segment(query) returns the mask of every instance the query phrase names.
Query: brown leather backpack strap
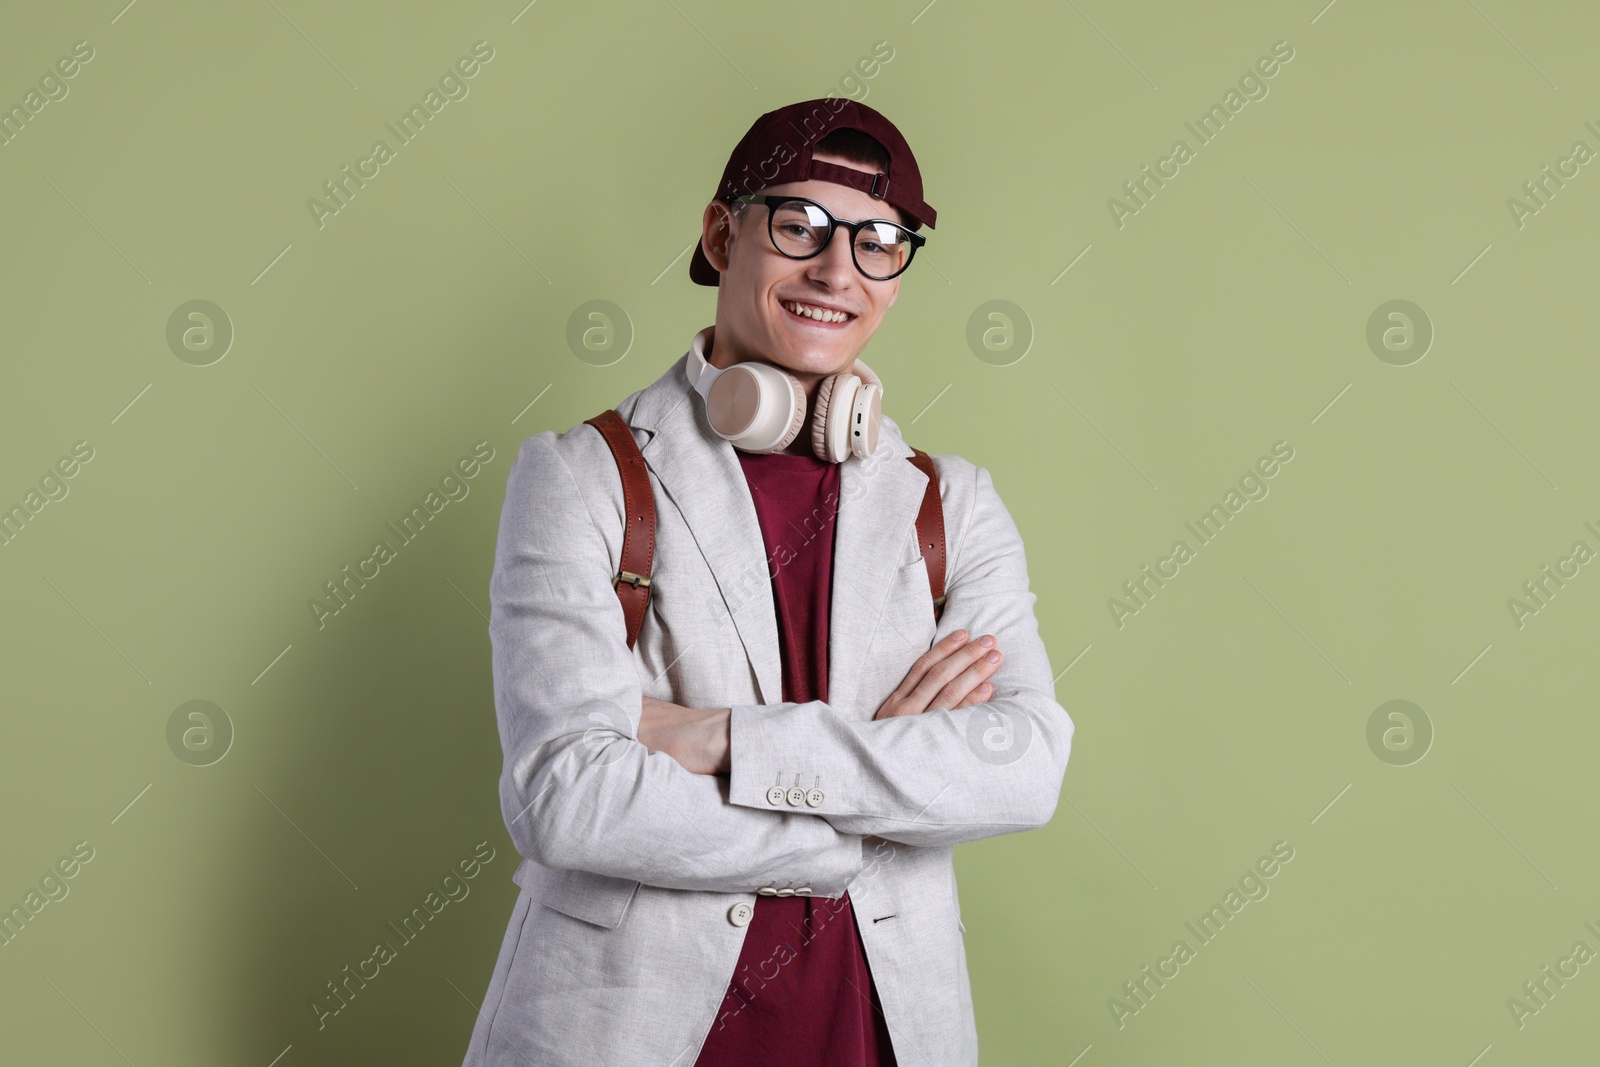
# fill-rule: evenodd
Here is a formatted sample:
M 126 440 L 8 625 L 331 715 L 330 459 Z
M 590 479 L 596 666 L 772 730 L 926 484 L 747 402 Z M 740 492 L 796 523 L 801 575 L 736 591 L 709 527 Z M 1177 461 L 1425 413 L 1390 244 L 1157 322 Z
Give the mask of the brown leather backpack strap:
M 919 539 L 932 593 L 936 621 L 941 618 L 945 602 L 946 543 L 938 476 L 931 458 L 923 450 L 912 448 L 913 454 L 907 459 L 929 478 L 916 522 Z
M 619 573 L 612 581 L 624 614 L 628 646 L 631 650 L 637 641 L 650 595 L 650 577 L 653 561 L 656 527 L 654 497 L 645 462 L 631 431 L 618 412 L 610 409 L 585 421 L 599 430 L 609 446 L 618 465 L 624 490 L 625 520 Z

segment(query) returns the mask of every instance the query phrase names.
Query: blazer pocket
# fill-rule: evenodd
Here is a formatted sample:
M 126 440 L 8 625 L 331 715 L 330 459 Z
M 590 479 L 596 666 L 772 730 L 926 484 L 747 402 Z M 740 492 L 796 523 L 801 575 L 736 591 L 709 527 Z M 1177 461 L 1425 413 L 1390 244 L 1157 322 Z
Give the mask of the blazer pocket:
M 908 556 L 899 565 L 901 571 L 915 565 L 924 565 L 922 545 L 914 538 L 908 550 Z
M 899 633 L 902 639 L 911 644 L 930 642 L 935 629 L 931 590 L 924 559 L 919 556 L 909 562 L 901 564 L 892 578 L 880 622 L 880 627 L 887 627 Z
M 588 871 L 551 869 L 524 857 L 512 879 L 543 905 L 581 921 L 609 929 L 618 928 L 640 883 L 634 880 L 620 879 Z
M 930 598 L 925 559 L 920 554 L 909 561 L 900 563 L 891 577 L 889 599 L 895 600 L 917 593 Z

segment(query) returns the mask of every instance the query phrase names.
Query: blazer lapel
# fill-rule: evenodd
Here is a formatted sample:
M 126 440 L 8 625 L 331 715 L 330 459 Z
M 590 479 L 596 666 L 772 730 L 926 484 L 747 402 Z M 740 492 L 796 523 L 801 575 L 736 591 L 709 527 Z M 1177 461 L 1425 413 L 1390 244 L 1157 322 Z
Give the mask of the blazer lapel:
M 632 426 L 653 432 L 640 451 L 674 507 L 678 509 L 701 551 L 738 632 L 756 677 L 762 703 L 776 703 L 782 700 L 782 677 L 775 608 L 761 528 L 744 474 L 731 444 L 714 433 L 685 375 L 686 355 L 642 395 L 629 421 Z
M 911 454 L 893 421 L 882 415 L 877 449 L 866 459 L 849 458 L 841 466 L 841 500 L 836 522 L 829 628 L 829 704 L 841 710 L 851 707 L 865 670 L 865 656 L 881 618 L 887 592 L 898 568 L 915 560 L 915 523 L 928 478 L 907 459 Z M 858 709 L 853 718 L 870 719 L 876 708 Z
M 754 504 L 733 446 L 714 432 L 685 374 L 686 354 L 641 394 L 631 414 L 623 412 L 632 427 L 651 433 L 640 449 L 649 468 L 688 526 L 712 573 L 753 668 L 762 704 L 782 701 L 782 670 L 770 569 Z M 877 450 L 865 460 L 851 458 L 842 464 L 836 522 L 829 627 L 829 705 L 848 707 L 862 679 L 865 653 L 879 622 L 888 588 L 905 557 L 927 478 L 906 459 L 911 453 L 892 420 L 883 416 Z

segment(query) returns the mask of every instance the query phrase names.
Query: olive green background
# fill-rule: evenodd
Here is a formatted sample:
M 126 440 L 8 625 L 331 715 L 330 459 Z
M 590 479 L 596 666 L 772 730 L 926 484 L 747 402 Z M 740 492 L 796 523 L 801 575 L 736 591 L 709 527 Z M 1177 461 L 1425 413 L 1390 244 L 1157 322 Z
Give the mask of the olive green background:
M 832 91 L 884 110 L 913 144 L 938 221 L 866 357 L 886 380 L 886 409 L 914 444 L 986 465 L 1025 536 L 1041 629 L 1077 732 L 1058 813 L 1046 829 L 962 846 L 956 854 L 984 1064 L 1581 1064 L 1595 1059 L 1600 968 L 1590 963 L 1519 1026 L 1507 1002 L 1582 942 L 1600 952 L 1593 685 L 1600 579 L 1588 564 L 1520 627 L 1506 602 L 1600 527 L 1592 308 L 1600 179 L 1588 164 L 1520 228 L 1506 202 L 1600 126 L 1593 5 L 1298 3 L 717 3 L 206 4 L 117 1 L 8 10 L 0 40 L 0 104 L 18 102 L 79 39 L 96 54 L 0 153 L 4 386 L 0 393 L 0 505 L 19 503 L 78 440 L 95 455 L 0 553 L 4 617 L 0 904 L 9 909 L 79 840 L 96 855 L 0 954 L 0 1028 L 6 1062 L 163 1065 L 457 1064 L 517 893 L 499 806 L 486 596 L 505 479 L 522 438 L 576 424 L 652 381 L 714 317 L 715 292 L 689 282 L 687 253 L 730 148 L 759 112 Z M 495 450 L 482 472 L 324 628 L 306 606 L 480 440 Z M 308 1004 L 484 840 L 496 858 L 323 1030 Z M 320 229 L 307 206 L 480 39 L 494 51 L 467 87 Z M 189 700 L 215 702 L 234 730 L 222 760 L 194 767 L 168 745 L 168 720 Z M 214 302 L 234 333 L 223 358 L 196 367 L 168 346 L 168 320 L 191 300 Z M 1281 40 L 1294 58 L 1203 148 L 1186 129 Z M 1295 854 L 1209 945 L 1186 930 L 1281 840 Z M 1210 545 L 1185 530 L 1282 440 L 1294 453 Z M 1392 299 L 1420 306 L 1435 335 L 1425 354 L 1368 347 L 1368 318 Z M 1106 203 L 1181 137 L 1196 155 L 1120 229 Z M 1107 603 L 1182 537 L 1196 555 L 1120 628 Z M 1183 939 L 1195 956 L 1120 1026 L 1109 1002 Z M 1368 721 L 1388 700 L 1412 701 L 1410 748 L 1368 744 Z M 568 321 L 595 299 L 618 306 L 596 348 L 568 346 Z M 969 321 L 992 300 L 1015 305 L 999 350 L 969 346 Z M 863 76 L 855 65 L 882 40 L 893 57 Z

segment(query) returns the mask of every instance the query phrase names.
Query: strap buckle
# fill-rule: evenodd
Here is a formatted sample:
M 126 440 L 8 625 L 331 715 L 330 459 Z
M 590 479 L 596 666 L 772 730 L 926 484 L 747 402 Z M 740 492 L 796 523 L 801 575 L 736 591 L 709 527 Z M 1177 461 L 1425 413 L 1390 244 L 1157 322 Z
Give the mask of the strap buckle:
M 887 190 L 888 178 L 887 174 L 878 172 L 873 175 L 871 186 L 868 191 L 871 196 L 880 199 L 884 198 Z M 882 188 L 880 189 L 880 179 L 882 179 Z
M 651 584 L 651 579 L 622 569 L 612 583 L 615 589 L 621 582 L 627 582 L 637 588 L 649 588 Z

